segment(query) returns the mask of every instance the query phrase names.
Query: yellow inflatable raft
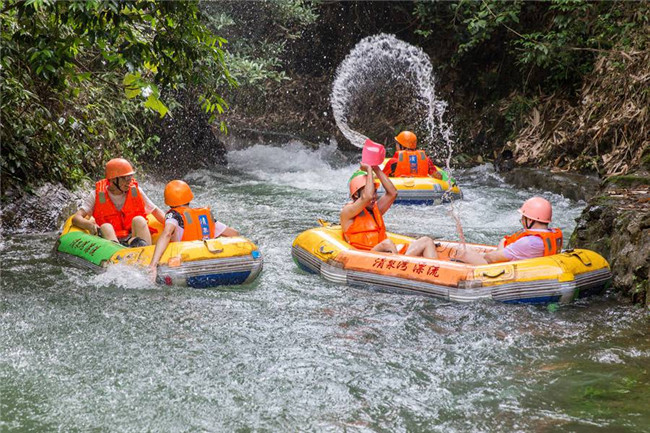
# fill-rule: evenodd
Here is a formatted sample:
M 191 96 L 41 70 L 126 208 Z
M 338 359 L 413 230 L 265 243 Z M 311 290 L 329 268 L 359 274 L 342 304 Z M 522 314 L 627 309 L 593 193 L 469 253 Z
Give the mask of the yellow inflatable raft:
M 343 240 L 341 226 L 325 226 L 304 231 L 293 241 L 292 254 L 295 262 L 302 269 L 308 272 L 322 275 L 327 280 L 350 285 L 367 286 L 382 289 L 406 291 L 461 302 L 488 299 L 509 303 L 567 303 L 575 299 L 601 292 L 611 282 L 611 273 L 607 261 L 597 253 L 587 250 L 567 250 L 559 254 L 533 259 L 477 266 L 470 265 L 450 260 L 450 252 L 463 246 L 457 242 L 440 241 L 435 244 L 440 259 L 430 259 L 356 250 Z M 388 232 L 389 237 L 397 244 L 407 244 L 415 239 Z M 497 247 L 466 243 L 467 248 L 482 252 L 492 251 Z
M 263 259 L 256 245 L 244 237 L 221 237 L 202 241 L 174 242 L 170 243 L 160 260 L 157 273 L 157 282 L 161 284 L 205 288 L 227 285 L 245 284 L 253 281 L 262 270 Z M 119 263 L 144 267 L 151 262 L 155 246 L 128 248 L 91 234 L 71 224 L 71 216 L 67 221 L 61 234 L 56 243 L 55 251 L 58 257 L 70 263 L 102 273 L 108 265 Z M 162 233 L 162 225 L 149 214 L 148 220 L 150 226 Z M 158 234 L 154 234 L 154 245 Z
M 437 169 L 442 176 L 442 180 L 431 177 L 391 177 L 390 179 L 398 191 L 398 196 L 395 203 L 400 204 L 432 204 L 445 203 L 454 200 L 462 199 L 462 193 L 455 180 L 444 170 L 436 166 Z M 382 185 L 378 190 L 378 195 L 383 195 L 385 191 Z M 385 159 L 384 164 L 385 165 L 389 159 Z

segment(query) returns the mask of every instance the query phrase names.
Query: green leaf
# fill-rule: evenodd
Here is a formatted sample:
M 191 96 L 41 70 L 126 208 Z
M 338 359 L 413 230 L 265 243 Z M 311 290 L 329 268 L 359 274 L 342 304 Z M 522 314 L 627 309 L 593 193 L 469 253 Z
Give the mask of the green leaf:
M 156 97 L 152 93 L 147 99 L 145 103 L 145 107 L 149 108 L 159 113 L 161 118 L 165 116 L 169 112 L 168 108 Z

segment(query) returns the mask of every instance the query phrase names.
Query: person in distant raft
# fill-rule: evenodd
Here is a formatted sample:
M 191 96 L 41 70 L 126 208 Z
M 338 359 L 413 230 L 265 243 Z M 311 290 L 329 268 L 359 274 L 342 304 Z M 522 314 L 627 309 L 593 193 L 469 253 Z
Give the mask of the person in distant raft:
M 343 208 L 340 215 L 340 222 L 343 232 L 344 239 L 353 247 L 361 250 L 383 252 L 398 254 L 398 249 L 394 242 L 387 237 L 382 215 L 387 212 L 397 196 L 397 191 L 393 184 L 378 166 L 371 167 L 363 163 L 360 170 L 354 173 L 349 181 L 349 190 L 352 201 L 346 204 Z M 415 241 L 402 247 L 399 252 L 409 256 L 420 256 L 428 258 L 437 258 L 434 241 L 428 237 L 421 237 Z M 374 182 L 370 173 L 374 172 L 379 179 L 386 192 L 378 201 Z
M 165 202 L 170 208 L 165 215 L 164 228 L 156 243 L 153 256 L 149 267 L 154 274 L 159 261 L 170 242 L 201 240 L 215 238 L 221 236 L 230 237 L 239 235 L 238 231 L 215 220 L 209 207 L 197 208 L 188 207 L 194 197 L 190 187 L 186 182 L 179 180 L 173 180 L 166 185 L 164 192 Z
M 563 241 L 562 231 L 558 228 L 548 228 L 552 218 L 552 207 L 549 201 L 540 197 L 534 197 L 527 200 L 518 211 L 521 215 L 522 230 L 503 238 L 500 242 L 497 250 L 483 254 L 476 253 L 471 251 L 459 252 L 457 259 L 463 262 L 476 265 L 527 259 L 552 255 L 561 252 Z
M 412 131 L 403 131 L 395 137 L 396 143 L 396 151 L 394 155 L 385 165 L 383 171 L 388 177 L 425 177 L 429 176 L 442 180 L 442 176 L 433 163 L 423 150 L 416 150 L 417 144 L 417 137 Z
M 80 208 L 73 217 L 72 224 L 111 241 L 118 242 L 126 246 L 135 247 L 151 245 L 151 232 L 146 219 L 147 214 L 153 214 L 160 222 L 164 222 L 164 214 L 159 208 L 155 206 L 139 187 L 137 182 L 134 178 L 134 169 L 127 160 L 119 158 L 109 160 L 105 168 L 105 178 L 96 183 L 95 190 L 88 195 Z M 87 218 L 93 216 L 95 220 Z

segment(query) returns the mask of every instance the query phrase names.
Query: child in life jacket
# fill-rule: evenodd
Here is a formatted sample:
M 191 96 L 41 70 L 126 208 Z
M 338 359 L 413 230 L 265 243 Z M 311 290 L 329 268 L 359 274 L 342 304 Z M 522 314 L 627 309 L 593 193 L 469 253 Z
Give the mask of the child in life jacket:
M 340 220 L 344 238 L 352 247 L 362 250 L 398 254 L 397 247 L 391 239 L 387 237 L 382 215 L 390 208 L 397 196 L 397 191 L 392 183 L 378 166 L 371 167 L 365 163 L 360 166 L 363 170 L 355 172 L 350 179 L 349 188 L 352 201 L 346 204 L 341 211 Z M 398 252 L 409 256 L 419 256 L 429 258 L 437 258 L 434 241 L 428 237 L 422 237 L 405 246 Z M 376 190 L 371 173 L 373 170 L 385 188 L 386 192 L 378 201 Z
M 238 236 L 239 232 L 214 219 L 209 207 L 193 208 L 188 205 L 194 197 L 188 184 L 180 180 L 173 180 L 166 185 L 164 192 L 165 203 L 171 207 L 165 215 L 164 228 L 156 243 L 152 260 L 149 267 L 154 274 L 159 261 L 170 242 L 176 242 L 209 239 L 223 236 L 227 237 Z
M 417 137 L 412 131 L 403 131 L 395 137 L 396 143 L 396 151 L 394 155 L 385 165 L 383 170 L 386 175 L 390 177 L 425 177 L 429 176 L 442 180 L 442 176 L 433 163 L 423 150 L 416 150 L 417 144 Z
M 107 162 L 105 169 L 105 178 L 96 183 L 95 190 L 88 195 L 80 208 L 73 217 L 72 224 L 91 233 L 112 241 L 121 243 L 126 246 L 137 247 L 151 245 L 151 232 L 146 219 L 147 214 L 153 214 L 159 222 L 164 222 L 164 213 L 152 203 L 140 188 L 133 176 L 135 172 L 132 166 L 126 159 L 116 158 Z
M 527 200 L 518 211 L 521 215 L 521 221 L 523 229 L 511 235 L 507 235 L 500 241 L 497 250 L 483 254 L 476 253 L 471 251 L 459 252 L 458 260 L 475 265 L 491 263 L 530 259 L 556 254 L 561 252 L 563 241 L 562 231 L 558 228 L 548 228 L 552 218 L 552 207 L 549 201 L 541 197 L 534 197 Z

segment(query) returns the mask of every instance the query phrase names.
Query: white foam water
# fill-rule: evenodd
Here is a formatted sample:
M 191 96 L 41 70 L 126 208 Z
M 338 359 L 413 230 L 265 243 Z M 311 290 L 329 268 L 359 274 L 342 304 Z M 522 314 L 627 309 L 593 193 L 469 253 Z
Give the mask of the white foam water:
M 244 149 L 228 152 L 229 167 L 244 171 L 258 179 L 275 183 L 307 190 L 326 191 L 346 191 L 346 185 L 350 174 L 359 166 L 355 165 L 351 166 L 346 163 L 340 167 L 333 163 L 337 158 L 337 146 L 334 142 L 322 145 L 317 149 L 312 149 L 297 141 L 285 143 L 282 147 L 276 147 L 257 144 Z

